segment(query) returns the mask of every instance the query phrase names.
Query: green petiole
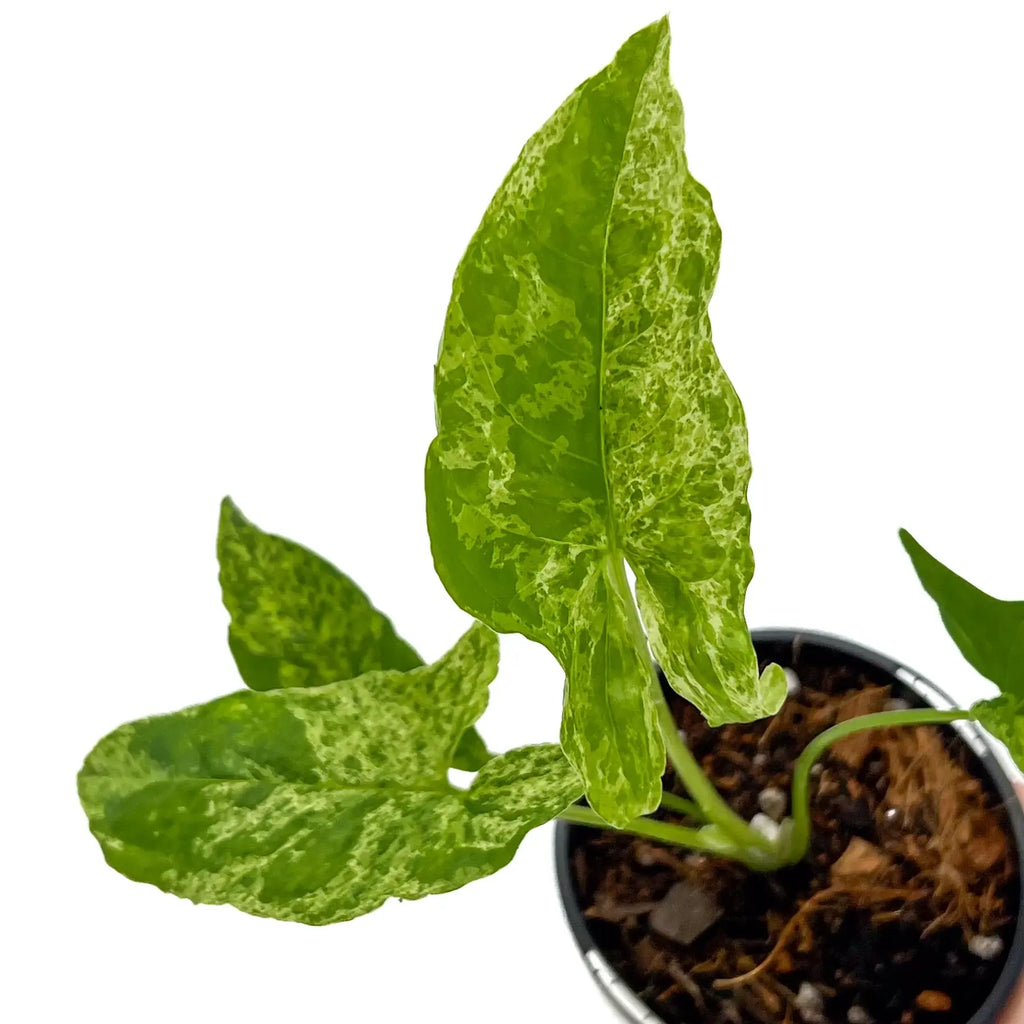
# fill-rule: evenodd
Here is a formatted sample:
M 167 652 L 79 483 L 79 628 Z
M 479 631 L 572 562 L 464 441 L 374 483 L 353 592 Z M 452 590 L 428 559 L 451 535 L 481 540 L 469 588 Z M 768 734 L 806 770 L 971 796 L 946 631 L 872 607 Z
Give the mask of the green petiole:
M 657 692 L 659 721 L 669 760 L 690 796 L 700 809 L 705 820 L 710 824 L 717 825 L 738 849 L 760 851 L 761 855 L 775 853 L 774 844 L 766 837 L 752 828 L 745 820 L 732 810 L 715 788 L 680 735 L 669 706 L 661 690 L 660 682 L 655 675 L 654 682 Z
M 615 831 L 647 838 L 661 843 L 724 857 L 743 863 L 755 870 L 771 870 L 779 866 L 779 862 L 766 857 L 760 850 L 736 845 L 714 827 L 697 829 L 676 825 L 647 818 L 637 818 Z M 573 824 L 608 830 L 612 830 L 608 823 L 589 807 L 573 805 L 559 815 L 560 819 Z
M 969 720 L 975 717 L 971 711 L 958 709 L 944 710 L 923 708 L 868 714 L 836 725 L 815 737 L 802 752 L 795 765 L 792 790 L 793 826 L 785 863 L 796 864 L 807 854 L 810 838 L 810 781 L 812 768 L 827 749 L 839 740 L 862 731 L 903 726 L 948 724 L 960 720 Z
M 679 734 L 678 728 L 662 689 L 653 660 L 650 660 L 649 681 L 668 758 L 686 789 L 692 802 L 700 809 L 700 815 L 709 825 L 716 825 L 738 850 L 757 850 L 761 859 L 774 855 L 777 849 L 772 842 L 752 828 L 746 821 L 733 811 L 714 787 Z M 649 652 L 647 638 L 639 618 L 633 594 L 626 579 L 623 558 L 616 552 L 609 556 L 609 580 L 621 598 L 624 608 L 630 609 L 630 628 L 638 651 Z
M 874 713 L 836 725 L 814 738 L 802 752 L 795 765 L 792 787 L 792 823 L 786 834 L 784 850 L 756 831 L 725 804 L 676 730 L 674 720 L 659 688 L 661 722 L 669 758 L 694 800 L 689 800 L 664 792 L 661 807 L 703 820 L 710 826 L 696 829 L 645 818 L 636 819 L 620 830 L 657 841 L 737 860 L 756 870 L 766 871 L 797 863 L 807 854 L 810 838 L 810 780 L 813 767 L 829 747 L 848 736 L 873 729 L 923 725 L 942 725 L 975 718 L 970 711 L 926 708 Z M 591 808 L 573 806 L 559 816 L 571 823 L 606 829 L 611 827 Z
M 702 808 L 694 802 L 678 796 L 670 792 L 663 791 L 660 808 L 676 813 L 684 815 L 706 822 L 705 814 Z

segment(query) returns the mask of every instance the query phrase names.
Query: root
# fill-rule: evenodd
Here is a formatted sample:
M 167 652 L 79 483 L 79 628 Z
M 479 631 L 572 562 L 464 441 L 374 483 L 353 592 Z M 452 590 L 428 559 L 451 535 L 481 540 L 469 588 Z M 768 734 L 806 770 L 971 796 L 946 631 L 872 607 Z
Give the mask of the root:
M 902 888 L 866 888 L 834 885 L 815 894 L 803 903 L 795 915 L 790 919 L 782 930 L 773 948 L 763 960 L 753 968 L 741 975 L 727 979 L 717 979 L 713 986 L 718 989 L 733 989 L 749 984 L 757 979 L 784 951 L 796 932 L 804 928 L 811 915 L 834 902 L 845 900 L 862 906 L 899 900 L 908 902 L 929 897 L 929 893 L 921 890 Z

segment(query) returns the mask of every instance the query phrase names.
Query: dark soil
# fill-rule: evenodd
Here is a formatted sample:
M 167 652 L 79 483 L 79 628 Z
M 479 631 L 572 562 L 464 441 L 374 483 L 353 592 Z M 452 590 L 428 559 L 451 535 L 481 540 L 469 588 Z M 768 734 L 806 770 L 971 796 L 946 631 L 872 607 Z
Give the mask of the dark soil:
M 821 762 L 812 791 L 813 837 L 810 855 L 801 865 L 767 876 L 725 861 L 615 833 L 574 829 L 573 875 L 590 930 L 604 956 L 666 1024 L 962 1024 L 978 1009 L 1001 971 L 1010 942 L 1017 895 L 1016 852 L 1003 808 L 978 778 L 977 760 L 953 729 L 917 728 L 863 733 L 837 744 Z M 758 795 L 768 786 L 788 791 L 794 759 L 813 736 L 838 721 L 881 708 L 891 694 L 885 683 L 851 667 L 796 659 L 802 686 L 774 719 L 711 730 L 696 710 L 672 694 L 673 710 L 692 750 L 735 810 L 749 820 L 758 810 Z M 679 881 L 697 887 L 716 901 L 724 913 L 688 946 L 664 936 L 668 905 L 650 921 L 659 902 Z M 985 960 L 967 948 L 977 936 L 1001 938 L 1004 952 Z M 664 820 L 695 824 L 679 815 L 660 812 Z M 669 772 L 665 785 L 685 796 Z

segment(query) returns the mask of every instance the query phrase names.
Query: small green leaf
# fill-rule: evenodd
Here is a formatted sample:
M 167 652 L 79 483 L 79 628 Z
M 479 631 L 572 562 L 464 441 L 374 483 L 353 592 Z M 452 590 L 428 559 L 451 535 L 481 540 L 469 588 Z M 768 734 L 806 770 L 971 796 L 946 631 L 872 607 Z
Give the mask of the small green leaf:
M 247 519 L 229 497 L 222 501 L 217 546 L 223 602 L 230 614 L 229 645 L 244 682 L 255 690 L 324 685 L 382 669 L 408 670 L 424 664 L 418 654 L 397 635 L 390 620 L 375 608 L 357 585 L 326 560 L 297 543 L 262 531 Z M 469 732 L 455 753 L 454 767 L 477 771 L 490 756 L 475 728 Z
M 1004 743 L 1017 766 L 1024 772 L 1024 697 L 1019 693 L 1008 693 L 976 704 L 970 709 L 979 722 L 996 738 Z
M 319 555 L 292 541 L 262 531 L 247 519 L 229 497 L 222 502 L 217 546 L 223 601 L 230 614 L 229 642 L 245 684 L 256 690 L 301 686 L 319 686 L 379 669 L 412 669 L 424 663 L 417 653 L 397 635 L 389 619 L 378 611 L 355 583 Z
M 429 449 L 426 471 L 428 521 L 436 569 L 456 602 L 497 630 L 519 632 L 548 646 L 568 676 L 562 745 L 585 778 L 588 800 L 602 816 L 617 825 L 658 806 L 665 751 L 657 729 L 648 648 L 624 574 L 624 561 L 635 571 L 642 623 L 673 688 L 694 702 L 714 724 L 761 717 L 777 710 L 786 694 L 778 672 L 761 679 L 742 608 L 753 569 L 746 492 L 750 469 L 743 409 L 712 348 L 708 308 L 719 264 L 720 232 L 708 193 L 687 171 L 681 104 L 670 80 L 668 23 L 662 20 L 631 37 L 608 67 L 581 85 L 528 143 L 492 201 L 456 273 L 436 373 L 438 434 Z
M 243 691 L 185 711 L 126 724 L 103 739 L 87 758 L 79 777 L 79 795 L 108 862 L 121 873 L 197 902 L 231 904 L 250 913 L 313 924 L 345 920 L 373 910 L 391 896 L 412 899 L 453 889 L 498 870 L 510 860 L 526 832 L 561 812 L 583 792 L 577 776 L 556 745 L 522 748 L 489 760 L 466 792 L 453 788 L 445 777 L 456 743 L 486 706 L 488 685 L 497 670 L 497 637 L 477 623 L 440 662 L 407 671 L 377 671 L 339 683 L 264 692 Z
M 1001 689 L 1001 696 L 974 704 L 971 710 L 984 727 L 1004 743 L 1019 766 L 1024 768 L 1024 601 L 1005 601 L 992 597 L 963 579 L 932 556 L 904 529 L 899 534 L 924 588 L 937 604 L 946 629 L 969 663 Z

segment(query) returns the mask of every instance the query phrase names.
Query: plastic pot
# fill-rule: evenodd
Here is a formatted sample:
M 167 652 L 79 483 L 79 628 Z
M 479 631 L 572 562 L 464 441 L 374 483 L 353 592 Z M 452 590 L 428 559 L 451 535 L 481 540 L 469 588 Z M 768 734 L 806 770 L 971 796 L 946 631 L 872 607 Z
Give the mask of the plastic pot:
M 843 638 L 812 631 L 788 629 L 764 629 L 751 631 L 759 661 L 772 660 L 784 666 L 792 665 L 795 650 L 849 665 L 892 687 L 892 693 L 914 706 L 929 706 L 941 709 L 955 706 L 940 688 L 899 662 Z M 999 761 L 986 735 L 972 722 L 958 722 L 953 725 L 977 758 L 976 766 L 983 783 L 1006 806 L 1009 831 L 1015 844 L 1018 866 L 1016 918 L 1003 969 L 985 1000 L 966 1024 L 996 1024 L 1024 972 L 1024 814 L 1010 778 Z M 571 868 L 571 857 L 580 840 L 593 830 L 559 821 L 555 831 L 557 881 L 565 915 L 583 957 L 598 985 L 625 1019 L 636 1024 L 665 1024 L 654 1009 L 645 1004 L 606 960 L 592 934 L 578 901 Z

